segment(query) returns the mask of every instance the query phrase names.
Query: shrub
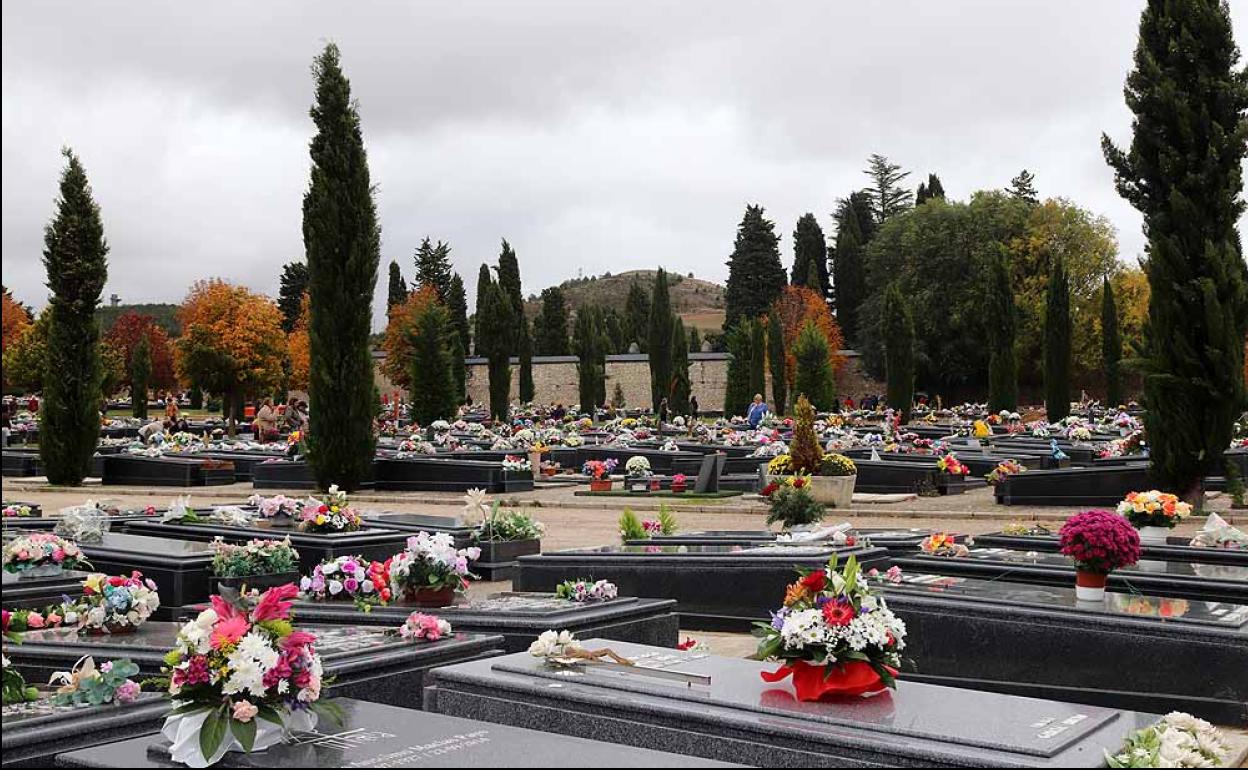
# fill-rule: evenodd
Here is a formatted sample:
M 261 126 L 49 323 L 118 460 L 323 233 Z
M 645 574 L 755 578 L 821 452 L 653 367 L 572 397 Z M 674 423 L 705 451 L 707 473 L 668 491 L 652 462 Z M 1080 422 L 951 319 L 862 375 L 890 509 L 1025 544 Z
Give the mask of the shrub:
M 770 509 L 767 521 L 769 525 L 780 522 L 786 531 L 795 527 L 817 523 L 822 520 L 825 514 L 825 506 L 814 499 L 805 480 L 800 477 L 796 477 L 783 484 L 778 485 L 769 495 Z

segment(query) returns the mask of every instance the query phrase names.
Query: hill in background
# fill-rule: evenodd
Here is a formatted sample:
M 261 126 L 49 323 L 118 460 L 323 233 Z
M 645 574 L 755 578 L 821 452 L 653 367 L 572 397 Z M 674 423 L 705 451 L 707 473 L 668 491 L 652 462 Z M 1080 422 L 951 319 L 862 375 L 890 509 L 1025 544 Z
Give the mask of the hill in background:
M 153 317 L 156 324 L 164 329 L 170 338 L 176 338 L 180 333 L 176 318 L 176 313 L 179 307 L 175 304 L 161 303 L 151 303 L 147 304 L 128 304 L 106 305 L 97 309 L 96 316 L 99 323 L 101 334 L 109 330 L 120 315 L 132 311 L 140 315 L 145 315 Z
M 669 289 L 673 310 L 680 316 L 686 327 L 695 327 L 703 331 L 717 331 L 722 327 L 725 316 L 725 286 L 691 276 L 668 273 Z M 611 274 L 566 280 L 560 284 L 573 315 L 581 306 L 594 305 L 613 308 L 622 313 L 625 309 L 625 304 L 631 284 L 636 280 L 648 293 L 652 290 L 656 274 L 655 270 L 635 270 L 616 274 Z M 541 303 L 535 293 L 526 300 L 526 314 L 531 319 L 539 312 Z

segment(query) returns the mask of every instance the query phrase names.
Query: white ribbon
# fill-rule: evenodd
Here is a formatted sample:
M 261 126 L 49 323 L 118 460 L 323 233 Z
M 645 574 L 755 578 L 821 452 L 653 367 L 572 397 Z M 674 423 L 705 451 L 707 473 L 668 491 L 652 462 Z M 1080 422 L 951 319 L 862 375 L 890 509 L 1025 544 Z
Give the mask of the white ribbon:
M 229 751 L 244 751 L 243 747 L 234 736 L 228 726 L 223 739 L 211 757 L 205 757 L 201 752 L 200 735 L 209 711 L 167 716 L 161 732 L 164 738 L 171 742 L 171 756 L 174 761 L 195 768 L 205 768 L 215 764 Z M 252 752 L 260 752 L 278 744 L 287 733 L 311 731 L 316 726 L 317 715 L 307 710 L 283 713 L 284 726 L 256 717 L 257 729 Z

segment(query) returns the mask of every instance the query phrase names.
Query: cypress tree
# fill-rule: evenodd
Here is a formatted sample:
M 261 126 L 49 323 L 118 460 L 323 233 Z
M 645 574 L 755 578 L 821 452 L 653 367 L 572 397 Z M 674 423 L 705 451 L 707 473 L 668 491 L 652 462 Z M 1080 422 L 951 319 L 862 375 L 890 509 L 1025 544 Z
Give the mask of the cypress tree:
M 568 311 L 564 292 L 559 286 L 545 288 L 541 294 L 541 307 L 534 321 L 534 341 L 537 354 L 548 356 L 564 356 L 569 354 L 568 325 Z
M 647 344 L 650 372 L 652 403 L 653 410 L 658 413 L 661 401 L 669 395 L 672 375 L 671 363 L 672 336 L 673 332 L 671 303 L 666 272 L 660 267 L 657 272 L 652 297 Z
M 729 274 L 726 289 L 726 317 L 724 328 L 730 328 L 743 318 L 757 318 L 767 313 L 772 303 L 777 299 L 787 282 L 787 277 L 780 259 L 777 236 L 774 230 L 774 223 L 766 219 L 762 206 L 749 205 L 738 228 L 733 252 L 728 262 Z
M 308 288 L 309 274 L 307 265 L 302 262 L 291 262 L 284 265 L 280 280 L 278 300 L 277 304 L 283 315 L 282 328 L 288 334 L 294 330 L 302 309 L 302 299 Z
M 452 330 L 450 349 L 452 378 L 454 386 L 453 400 L 457 406 L 464 401 L 466 394 L 466 378 L 467 374 L 464 351 L 461 337 Z
M 519 318 L 519 399 L 522 404 L 531 404 L 535 396 L 535 384 L 533 378 L 533 342 L 527 319 L 522 312 Z
M 601 313 L 597 307 L 586 305 L 577 312 L 574 331 L 574 346 L 578 361 L 578 395 L 581 411 L 595 418 L 596 408 L 605 402 L 605 364 L 604 337 L 601 326 Z
M 793 345 L 794 354 L 796 361 L 796 376 L 793 390 L 799 396 L 804 395 L 815 407 L 830 411 L 836 409 L 836 393 L 834 375 L 830 359 L 830 351 L 826 338 L 813 322 L 808 321 L 802 327 Z
M 634 279 L 630 286 L 625 305 L 625 318 L 624 328 L 627 338 L 624 348 L 620 353 L 626 353 L 633 343 L 637 343 L 641 352 L 645 352 L 647 344 L 650 325 L 650 311 L 651 301 L 649 293 Z
M 853 199 L 843 199 L 838 208 L 836 219 L 838 224 L 834 266 L 835 299 L 837 320 L 848 343 L 854 344 L 858 337 L 859 309 L 866 296 L 866 280 L 864 258 L 866 240 L 861 227 L 861 218 Z
M 406 300 L 408 295 L 408 290 L 406 282 L 401 273 L 400 267 L 396 261 L 392 260 L 389 266 L 389 274 L 387 308 L 387 312 L 392 311 L 395 306 L 403 304 Z
M 479 337 L 477 341 L 478 353 L 487 357 L 489 378 L 489 414 L 496 420 L 505 421 L 509 417 L 511 337 L 515 334 L 512 321 L 512 308 L 509 300 L 498 283 L 491 281 L 485 284 L 480 304 L 478 323 Z
M 671 343 L 671 393 L 669 404 L 672 415 L 688 415 L 690 411 L 689 404 L 691 389 L 689 370 L 689 355 L 688 340 L 683 322 L 678 316 L 673 316 Z
M 1049 422 L 1056 422 L 1068 416 L 1070 410 L 1071 327 L 1069 282 L 1063 259 L 1055 256 L 1051 265 L 1046 297 L 1044 352 L 1044 377 L 1046 412 Z
M 1118 192 L 1143 214 L 1147 244 L 1144 265 L 1151 291 L 1140 362 L 1144 375 L 1145 420 L 1154 482 L 1199 506 L 1203 501 L 1203 477 L 1221 471 L 1221 459 L 1231 437 L 1234 422 L 1245 407 L 1244 342 L 1248 332 L 1248 273 L 1235 223 L 1244 212 L 1242 171 L 1248 140 L 1248 73 L 1240 66 L 1228 4 L 1214 0 L 1150 0 L 1142 14 L 1134 69 L 1127 78 L 1125 101 L 1134 114 L 1133 141 L 1126 153 L 1103 138 L 1105 157 L 1116 172 Z
M 701 351 L 702 341 L 702 337 L 700 331 L 697 327 L 691 326 L 688 332 L 688 349 L 690 353 L 697 353 Z
M 614 307 L 609 307 L 602 315 L 602 324 L 605 349 L 608 354 L 627 353 L 629 345 L 625 328 L 625 320 Z
M 519 318 L 523 313 L 524 304 L 521 281 L 517 255 L 506 239 L 503 239 L 498 264 L 498 284 L 509 301 L 514 317 Z M 515 343 L 519 343 L 519 332 L 517 327 L 513 337 Z
M 912 314 L 897 285 L 893 282 L 885 291 L 883 302 L 886 372 L 886 399 L 888 405 L 901 412 L 903 422 L 908 421 L 913 405 L 914 383 L 914 327 Z
M 757 319 L 750 319 L 747 326 L 751 339 L 750 345 L 751 353 L 750 379 L 749 380 L 751 401 L 754 394 L 766 395 L 766 333 L 763 323 Z
M 46 227 L 43 258 L 50 295 L 48 307 L 47 357 L 43 382 L 44 399 L 40 411 L 40 455 L 50 484 L 78 486 L 86 475 L 99 437 L 102 372 L 99 347 L 99 330 L 95 312 L 107 275 L 107 246 L 103 232 L 103 223 L 84 169 L 76 155 L 67 148 L 62 151 L 67 163 L 61 175 L 55 216 Z
M 1122 345 L 1119 331 L 1118 316 L 1114 294 L 1108 275 L 1103 280 L 1101 313 L 1103 366 L 1106 380 L 1106 407 L 1111 408 L 1122 403 L 1122 391 L 1120 363 Z
M 483 341 L 481 322 L 483 316 L 482 312 L 486 295 L 485 289 L 493 282 L 489 266 L 483 263 L 479 269 L 476 300 L 473 322 L 473 331 L 474 353 L 479 356 L 484 356 L 485 345 Z
M 773 409 L 777 414 L 785 414 L 788 395 L 786 373 L 786 359 L 787 353 L 784 340 L 783 325 L 777 308 L 774 305 L 767 319 L 768 343 L 768 352 L 767 356 L 772 379 Z
M 148 415 L 148 401 L 147 397 L 152 370 L 152 362 L 150 346 L 147 335 L 143 334 L 136 345 L 133 353 L 129 375 L 133 417 L 141 419 L 146 419 Z
M 370 474 L 375 447 L 372 421 L 378 405 L 370 347 L 371 309 L 378 275 L 380 235 L 359 114 L 351 96 L 349 81 L 341 70 L 339 49 L 331 42 L 315 60 L 316 101 L 310 114 L 318 130 L 309 147 L 312 163 L 310 184 L 303 202 L 303 232 L 309 276 L 310 419 L 309 462 L 321 489 L 336 483 L 346 491 L 355 490 Z
M 750 378 L 753 365 L 752 335 L 750 327 L 752 321 L 745 320 L 725 333 L 727 349 L 731 357 L 728 364 L 724 405 L 725 416 L 745 415 L 754 393 L 751 389 Z
M 450 245 L 439 240 L 435 246 L 427 236 L 417 249 L 414 256 L 416 271 L 413 283 L 416 288 L 433 287 L 442 302 L 446 302 L 450 294 L 453 271 L 449 256 Z
M 1018 403 L 1017 365 L 1015 350 L 1016 336 L 1016 315 L 1010 268 L 1004 250 L 1000 249 L 990 259 L 989 291 L 987 321 L 990 347 L 989 358 L 989 374 L 988 408 L 991 413 L 1017 409 Z
M 459 339 L 460 357 L 466 356 L 471 346 L 471 335 L 467 311 L 466 293 L 463 280 L 458 273 L 453 273 L 451 278 L 449 295 L 445 303 L 450 316 L 452 328 Z
M 794 252 L 794 264 L 791 276 L 791 284 L 810 288 L 826 298 L 829 290 L 828 257 L 828 249 L 824 233 L 815 216 L 807 212 L 798 221 L 793 234 Z
M 410 372 L 412 417 L 419 425 L 426 426 L 436 420 L 453 418 L 457 404 L 451 354 L 447 346 L 448 339 L 458 342 L 450 322 L 450 315 L 442 304 L 429 301 L 415 318 L 411 332 L 412 356 Z
M 927 189 L 928 199 L 945 199 L 946 195 L 941 180 L 935 173 L 931 173 L 928 178 Z

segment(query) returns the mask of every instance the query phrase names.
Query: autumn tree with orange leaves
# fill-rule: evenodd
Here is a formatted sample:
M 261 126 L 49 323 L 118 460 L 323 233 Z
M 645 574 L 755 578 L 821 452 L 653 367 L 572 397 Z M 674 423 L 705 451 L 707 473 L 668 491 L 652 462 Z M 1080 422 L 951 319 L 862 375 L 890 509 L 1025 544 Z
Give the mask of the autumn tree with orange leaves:
M 217 278 L 196 282 L 176 314 L 183 333 L 175 344 L 174 364 L 177 375 L 185 384 L 222 395 L 230 418 L 230 430 L 232 434 L 242 399 L 277 387 L 283 379 L 283 365 L 287 352 L 287 339 L 281 325 L 283 316 L 275 303 L 268 297 Z
M 291 331 L 287 336 L 287 348 L 289 367 L 287 386 L 291 389 L 307 391 L 310 379 L 310 344 L 308 331 L 309 313 L 309 294 L 304 292 L 301 299 L 300 310 Z
M 411 368 L 414 352 L 413 341 L 417 325 L 417 320 L 430 303 L 440 302 L 435 287 L 428 285 L 410 293 L 404 303 L 394 306 L 389 313 L 389 318 L 382 346 L 387 355 L 382 368 L 387 377 L 397 386 L 408 389 L 411 383 Z
M 781 295 L 774 304 L 772 316 L 780 319 L 783 331 L 784 348 L 786 352 L 785 371 L 788 384 L 794 383 L 796 376 L 795 342 L 807 322 L 813 323 L 826 340 L 830 359 L 835 374 L 839 376 L 846 360 L 838 352 L 845 346 L 841 330 L 823 298 L 817 292 L 805 287 L 788 285 L 784 288 Z
M 147 384 L 154 389 L 169 389 L 177 384 L 173 361 L 173 349 L 167 333 L 150 315 L 143 315 L 130 310 L 119 316 L 103 337 L 105 341 L 119 351 L 124 361 L 124 370 L 129 373 L 134 365 L 134 356 L 141 340 L 146 338 L 151 359 L 151 373 Z
M 0 296 L 2 303 L 2 339 L 0 339 L 0 351 L 7 350 L 8 346 L 32 323 L 32 319 L 26 308 L 12 298 L 7 288 Z

